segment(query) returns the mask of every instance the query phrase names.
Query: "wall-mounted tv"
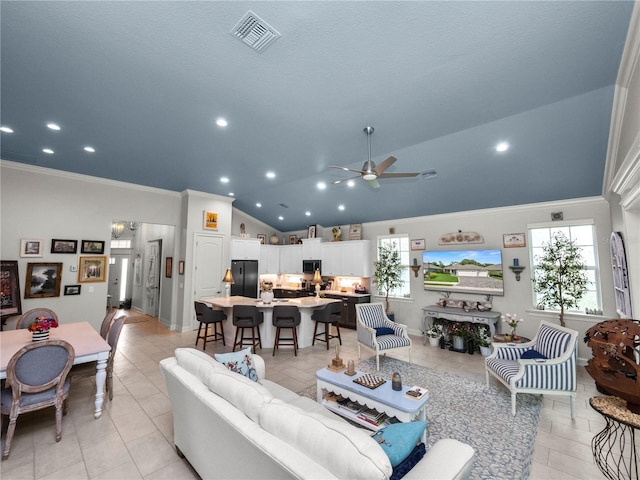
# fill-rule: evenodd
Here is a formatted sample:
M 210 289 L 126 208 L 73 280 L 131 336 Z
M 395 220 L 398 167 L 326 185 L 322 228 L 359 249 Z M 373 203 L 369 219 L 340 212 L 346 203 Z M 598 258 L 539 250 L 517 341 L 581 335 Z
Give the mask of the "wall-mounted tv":
M 463 250 L 423 251 L 424 289 L 451 292 L 459 292 L 500 296 L 504 295 L 502 256 L 500 248 L 493 250 Z

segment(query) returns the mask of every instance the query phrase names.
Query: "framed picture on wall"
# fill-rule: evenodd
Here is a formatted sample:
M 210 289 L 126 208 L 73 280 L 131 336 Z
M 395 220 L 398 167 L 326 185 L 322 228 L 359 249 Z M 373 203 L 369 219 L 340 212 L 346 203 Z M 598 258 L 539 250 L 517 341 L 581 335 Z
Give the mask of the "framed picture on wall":
M 526 245 L 526 233 L 511 233 L 509 234 L 503 234 L 503 244 L 504 248 L 525 247 Z
M 80 295 L 81 289 L 81 285 L 66 285 L 64 289 L 64 294 L 65 296 L 70 295 Z
M 81 253 L 90 254 L 100 255 L 104 253 L 105 243 L 104 241 L 92 240 L 82 240 L 81 247 Z
M 171 278 L 172 276 L 172 257 L 166 257 L 165 266 L 165 277 L 167 278 Z
M 409 242 L 411 242 L 411 247 L 410 247 L 412 251 L 417 250 L 425 250 L 425 239 L 413 239 Z
M 316 238 L 316 225 L 312 225 L 308 227 L 308 238 Z
M 178 271 L 179 275 L 184 275 L 185 262 L 181 260 L 180 262 L 179 260 L 179 266 Z
M 257 237 L 262 245 L 266 244 L 266 234 L 257 234 Z
M 51 239 L 51 253 L 62 254 L 73 254 L 77 253 L 77 249 L 78 241 L 76 240 L 71 240 Z
M 218 228 L 218 212 L 204 211 L 204 223 L 203 225 L 204 229 L 213 230 L 217 230 Z
M 78 283 L 88 283 L 105 282 L 106 280 L 107 264 L 107 256 L 79 256 L 78 279 Z
M 44 240 L 40 239 L 21 239 L 20 257 L 43 257 L 43 252 Z
M 28 263 L 27 266 L 25 292 L 24 298 L 36 298 L 59 297 L 60 295 L 62 267 L 63 263 L 53 263 L 41 262 L 39 263 Z
M 0 289 L 2 293 L 2 300 L 0 303 L 0 316 L 17 315 L 22 314 L 21 303 L 21 298 L 18 269 L 18 262 L 13 260 L 9 261 L 2 260 L 0 270 Z

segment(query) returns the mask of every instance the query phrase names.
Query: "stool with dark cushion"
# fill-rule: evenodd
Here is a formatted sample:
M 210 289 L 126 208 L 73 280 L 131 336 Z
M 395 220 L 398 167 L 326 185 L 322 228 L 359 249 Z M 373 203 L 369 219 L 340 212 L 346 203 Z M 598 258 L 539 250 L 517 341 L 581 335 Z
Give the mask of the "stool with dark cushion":
M 253 353 L 256 353 L 256 346 L 262 347 L 259 326 L 264 320 L 263 312 L 259 311 L 255 305 L 235 305 L 233 308 L 233 323 L 236 328 L 234 340 L 233 351 L 239 346 L 241 350 L 245 345 L 251 345 Z M 252 337 L 244 337 L 244 329 L 251 329 Z M 250 343 L 246 343 L 245 340 L 250 340 Z M 257 342 L 256 339 L 256 330 L 257 332 Z
M 207 340 L 212 341 L 216 341 L 222 339 L 224 345 L 226 346 L 223 327 L 223 322 L 227 317 L 222 310 L 214 310 L 202 302 L 195 301 L 194 303 L 197 319 L 200 323 L 196 340 L 196 348 L 199 339 L 203 339 L 203 352 L 206 348 Z M 213 333 L 209 334 L 208 331 L 210 325 L 213 325 Z M 218 324 L 220 327 L 220 331 L 218 331 Z M 204 326 L 204 333 L 202 331 Z
M 329 343 L 331 338 L 338 338 L 340 345 L 342 345 L 339 326 L 338 323 L 341 318 L 342 302 L 333 302 L 328 304 L 322 309 L 315 310 L 311 317 L 315 321 L 314 334 L 312 345 L 315 345 L 316 338 L 317 340 L 326 342 L 326 348 L 329 349 Z M 324 332 L 317 333 L 319 323 L 320 324 L 324 324 Z M 331 334 L 331 326 L 334 325 L 336 329 L 336 335 Z
M 273 351 L 273 355 L 274 355 L 279 346 L 282 345 L 293 346 L 295 356 L 297 356 L 297 332 L 296 327 L 301 323 L 301 316 L 297 306 L 286 306 L 278 305 L 273 308 L 273 318 L 272 322 L 276 329 Z M 281 329 L 291 329 L 293 337 L 287 338 L 280 337 Z M 282 343 L 283 340 L 291 343 Z

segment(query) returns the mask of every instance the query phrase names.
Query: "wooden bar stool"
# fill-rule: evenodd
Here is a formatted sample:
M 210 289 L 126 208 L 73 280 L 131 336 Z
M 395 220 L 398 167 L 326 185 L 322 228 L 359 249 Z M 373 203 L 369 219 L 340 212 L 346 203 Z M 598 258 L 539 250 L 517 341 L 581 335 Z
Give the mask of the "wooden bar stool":
M 227 318 L 223 311 L 219 310 L 214 310 L 202 302 L 195 301 L 194 303 L 197 319 L 200 323 L 195 344 L 197 348 L 198 339 L 203 339 L 203 352 L 206 348 L 207 340 L 212 341 L 216 341 L 222 339 L 224 345 L 226 346 L 224 335 L 223 324 L 222 322 Z M 208 331 L 210 325 L 213 325 L 213 333 L 209 334 Z M 220 327 L 220 331 L 218 331 L 218 324 Z M 204 332 L 202 331 L 204 326 Z
M 326 342 L 326 348 L 329 349 L 329 343 L 331 338 L 338 338 L 340 345 L 342 345 L 339 326 L 338 323 L 341 318 L 342 302 L 332 302 L 321 309 L 315 310 L 311 317 L 315 321 L 314 334 L 312 345 L 315 345 L 316 338 L 317 340 Z M 324 332 L 317 333 L 318 327 L 320 323 L 324 324 Z M 336 329 L 336 335 L 331 334 L 331 326 L 334 325 Z
M 256 306 L 252 305 L 235 305 L 233 308 L 233 323 L 236 327 L 236 331 L 234 339 L 233 352 L 239 346 L 241 350 L 246 344 L 252 346 L 253 353 L 256 353 L 256 346 L 262 347 L 259 326 L 264 320 L 263 312 L 260 312 Z M 243 332 L 247 329 L 251 329 L 251 337 L 245 337 Z M 250 343 L 246 343 L 245 340 L 250 340 Z
M 297 348 L 298 344 L 297 339 L 297 327 L 301 321 L 301 316 L 297 306 L 286 306 L 278 305 L 273 308 L 273 317 L 272 322 L 276 329 L 273 351 L 273 356 L 280 345 L 293 346 L 295 356 L 297 356 Z M 292 337 L 280 337 L 281 329 L 292 329 Z M 285 340 L 285 344 L 281 342 Z

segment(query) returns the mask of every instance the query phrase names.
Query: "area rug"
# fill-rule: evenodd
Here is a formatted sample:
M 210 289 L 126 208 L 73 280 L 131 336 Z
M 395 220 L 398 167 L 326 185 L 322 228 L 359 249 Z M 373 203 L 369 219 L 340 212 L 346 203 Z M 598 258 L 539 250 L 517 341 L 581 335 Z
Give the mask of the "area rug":
M 125 324 L 129 324 L 147 322 L 148 320 L 149 319 L 143 316 L 130 316 L 132 317 L 127 317 L 125 321 Z
M 530 471 L 542 401 L 540 395 L 518 394 L 517 399 L 517 415 L 512 417 L 510 395 L 506 388 L 495 386 L 487 387 L 485 383 L 464 377 L 412 364 L 388 357 L 380 357 L 380 370 L 377 374 L 389 380 L 394 372 L 400 373 L 404 386 L 418 385 L 429 389 L 430 396 L 427 406 L 427 449 L 439 439 L 453 438 L 470 445 L 477 451 L 471 479 L 501 479 L 506 480 L 527 479 Z M 356 369 L 369 373 L 376 373 L 374 357 L 358 364 Z M 303 390 L 300 394 L 315 399 L 316 391 L 314 385 Z

